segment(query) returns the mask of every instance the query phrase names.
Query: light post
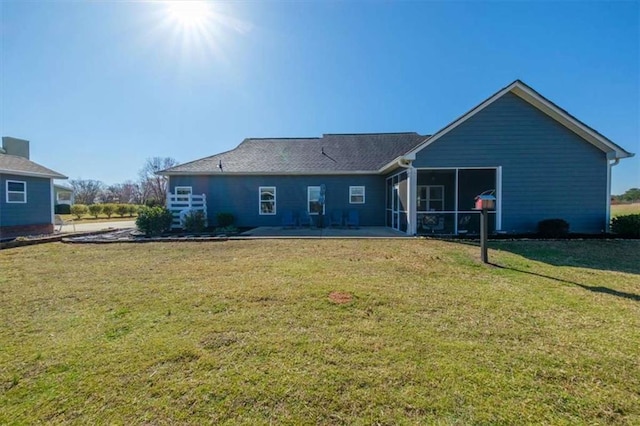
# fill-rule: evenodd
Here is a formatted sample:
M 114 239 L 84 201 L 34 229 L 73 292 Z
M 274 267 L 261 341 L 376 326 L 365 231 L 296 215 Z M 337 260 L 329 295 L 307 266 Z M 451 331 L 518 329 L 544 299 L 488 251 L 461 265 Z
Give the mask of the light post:
M 488 236 L 488 211 L 494 209 L 496 200 L 495 196 L 483 193 L 475 197 L 475 210 L 479 210 L 481 214 L 480 227 L 480 236 L 481 258 L 483 263 L 488 263 L 488 250 L 487 246 Z

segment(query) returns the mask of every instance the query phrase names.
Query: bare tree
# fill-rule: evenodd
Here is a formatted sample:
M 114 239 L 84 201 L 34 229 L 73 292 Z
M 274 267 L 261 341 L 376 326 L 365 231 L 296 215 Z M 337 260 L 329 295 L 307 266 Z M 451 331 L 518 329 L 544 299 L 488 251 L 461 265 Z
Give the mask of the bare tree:
M 164 176 L 156 174 L 160 171 L 174 166 L 178 164 L 176 160 L 170 157 L 153 157 L 146 160 L 145 164 L 139 173 L 141 190 L 143 202 L 151 200 L 164 205 L 166 201 L 167 185 L 168 179 Z
M 96 200 L 101 195 L 104 185 L 100 180 L 76 179 L 69 182 L 73 188 L 74 192 L 75 203 L 88 205 L 93 204 Z
M 103 202 L 110 203 L 116 202 L 121 203 L 141 204 L 142 200 L 140 188 L 139 184 L 129 180 L 122 183 L 108 186 L 103 192 L 102 198 Z

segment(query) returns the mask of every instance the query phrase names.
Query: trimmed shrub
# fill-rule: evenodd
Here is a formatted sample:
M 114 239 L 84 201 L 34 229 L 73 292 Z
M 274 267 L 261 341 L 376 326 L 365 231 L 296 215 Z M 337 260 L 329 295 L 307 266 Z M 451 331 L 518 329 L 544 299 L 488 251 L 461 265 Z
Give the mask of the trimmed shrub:
M 215 228 L 215 233 L 218 235 L 222 234 L 229 235 L 238 233 L 239 229 L 234 226 L 229 226 L 225 227 L 219 227 Z
M 88 213 L 88 209 L 86 205 L 82 204 L 75 204 L 70 207 L 70 213 L 76 216 L 77 219 L 81 219 L 83 215 L 84 215 Z
M 568 236 L 570 226 L 568 222 L 563 219 L 555 218 L 553 219 L 546 219 L 539 222 L 537 228 L 539 234 L 544 237 L 551 238 L 560 238 Z
M 163 207 L 164 205 L 163 203 L 158 200 L 154 199 L 149 199 L 144 202 L 144 204 L 145 206 L 150 207 L 154 207 L 158 206 Z
M 611 231 L 621 236 L 631 237 L 636 238 L 640 238 L 640 214 L 632 214 L 630 215 L 625 215 L 616 217 L 612 219 L 611 224 Z
M 128 209 L 128 205 L 126 204 L 117 204 L 115 207 L 115 213 L 119 215 L 120 217 L 124 217 L 126 213 L 127 215 Z
M 56 204 L 54 207 L 54 213 L 57 214 L 71 214 L 71 206 L 67 204 Z
M 102 207 L 102 211 L 109 219 L 114 214 L 115 210 L 115 206 L 112 204 L 103 204 Z
M 199 210 L 192 210 L 184 216 L 184 219 L 182 225 L 184 229 L 189 232 L 202 232 L 205 227 L 205 219 L 204 212 Z
M 136 225 L 139 230 L 145 233 L 147 236 L 160 234 L 169 230 L 173 219 L 171 212 L 166 208 L 156 206 L 158 207 L 142 207 L 139 212 L 136 221 Z
M 129 215 L 129 217 L 131 217 L 138 212 L 139 206 L 132 204 L 128 204 L 127 207 L 127 212 Z
M 232 213 L 224 212 L 222 212 L 217 214 L 217 223 L 219 227 L 228 227 L 233 225 L 235 220 L 235 219 Z
M 90 215 L 94 216 L 94 218 L 97 218 L 100 214 L 102 211 L 102 207 L 104 207 L 100 204 L 93 204 L 88 206 L 88 210 Z

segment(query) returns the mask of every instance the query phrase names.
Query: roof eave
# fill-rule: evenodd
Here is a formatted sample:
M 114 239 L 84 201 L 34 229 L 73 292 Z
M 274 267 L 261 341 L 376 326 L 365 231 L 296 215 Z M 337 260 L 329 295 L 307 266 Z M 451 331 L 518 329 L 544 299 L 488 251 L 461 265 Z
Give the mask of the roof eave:
M 0 169 L 0 174 L 9 174 L 22 176 L 33 177 L 47 178 L 54 179 L 68 179 L 68 177 L 61 174 L 55 173 L 50 174 L 46 173 L 28 172 L 24 171 L 7 169 Z
M 158 172 L 165 176 L 222 176 L 226 175 L 239 176 L 312 176 L 335 175 L 376 175 L 380 173 L 378 170 L 360 170 L 358 171 L 315 171 L 293 172 L 272 171 L 266 172 L 240 172 L 218 171 L 188 171 Z

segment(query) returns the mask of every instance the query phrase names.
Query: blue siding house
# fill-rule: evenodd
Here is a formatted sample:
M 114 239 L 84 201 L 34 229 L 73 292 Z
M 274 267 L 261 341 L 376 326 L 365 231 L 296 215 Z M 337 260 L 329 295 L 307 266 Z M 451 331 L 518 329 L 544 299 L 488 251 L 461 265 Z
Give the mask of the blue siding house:
M 482 193 L 493 193 L 498 201 L 490 216 L 490 228 L 493 232 L 512 233 L 535 232 L 538 222 L 544 219 L 561 218 L 569 222 L 572 232 L 597 233 L 608 231 L 610 217 L 610 188 L 611 168 L 622 159 L 633 155 L 574 117 L 518 79 L 431 136 L 411 133 L 363 134 L 326 134 L 319 138 L 282 139 L 246 139 L 233 150 L 177 166 L 160 172 L 169 177 L 169 191 L 175 194 L 206 194 L 208 218 L 215 218 L 218 212 L 233 212 L 239 226 L 279 226 L 292 215 L 318 217 L 344 216 L 355 211 L 362 226 L 386 226 L 408 234 L 454 234 L 477 233 L 479 229 L 479 214 L 474 208 L 475 197 Z
M 54 179 L 66 179 L 67 177 L 29 160 L 29 141 L 7 137 L 2 137 L 3 145 L 0 149 L 0 239 L 10 238 L 23 235 L 52 233 L 54 229 Z

